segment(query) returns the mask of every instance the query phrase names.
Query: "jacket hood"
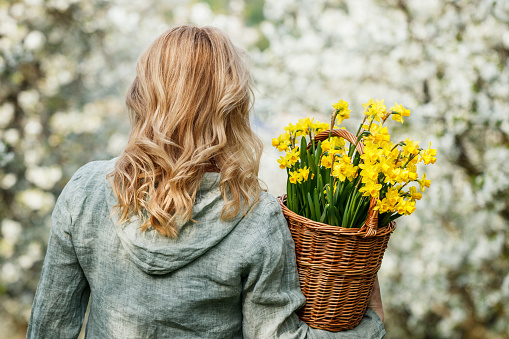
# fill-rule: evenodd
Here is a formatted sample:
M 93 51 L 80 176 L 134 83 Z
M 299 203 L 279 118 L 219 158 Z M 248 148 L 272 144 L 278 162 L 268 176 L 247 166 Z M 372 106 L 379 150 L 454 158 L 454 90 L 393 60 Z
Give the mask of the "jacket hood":
M 224 203 L 219 188 L 221 178 L 219 173 L 206 172 L 201 181 L 193 208 L 191 218 L 197 222 L 188 221 L 179 228 L 179 234 L 177 238 L 173 239 L 163 236 L 152 227 L 143 232 L 139 231 L 142 221 L 136 216 L 129 221 L 118 225 L 118 214 L 113 215 L 114 227 L 123 247 L 130 257 L 131 261 L 137 265 L 140 269 L 149 274 L 160 275 L 172 272 L 192 262 L 220 242 L 233 230 L 242 218 L 240 212 L 235 218 L 225 221 L 221 221 L 220 216 Z M 110 211 L 118 202 L 111 188 L 107 201 Z

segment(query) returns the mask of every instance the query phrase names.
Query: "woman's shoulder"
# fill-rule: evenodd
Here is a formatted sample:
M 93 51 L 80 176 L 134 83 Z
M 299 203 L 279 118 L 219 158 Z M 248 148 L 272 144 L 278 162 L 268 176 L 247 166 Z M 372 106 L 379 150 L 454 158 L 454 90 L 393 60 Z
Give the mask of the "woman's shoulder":
M 118 158 L 114 158 L 109 160 L 103 160 L 93 161 L 86 164 L 79 168 L 74 174 L 68 183 L 86 183 L 92 181 L 101 181 L 101 179 L 106 179 L 107 174 L 111 172 L 114 168 L 115 163 Z
M 271 194 L 266 192 L 261 192 L 259 201 L 251 210 L 246 217 L 249 224 L 250 231 L 252 239 L 258 239 L 259 244 L 264 243 L 279 242 L 288 237 L 289 233 L 287 223 L 285 219 L 278 199 Z
M 107 175 L 113 170 L 116 158 L 111 160 L 93 161 L 86 164 L 79 168 L 72 176 L 64 188 L 59 197 L 59 200 L 63 203 L 69 205 L 72 210 L 77 209 L 80 204 L 93 196 L 98 196 L 101 191 L 108 186 Z
M 277 198 L 268 192 L 262 191 L 260 195 L 258 203 L 253 207 L 251 212 L 262 222 L 270 220 L 275 220 L 282 216 L 283 216 L 281 207 L 279 202 Z
M 116 158 L 109 160 L 92 161 L 86 164 L 81 167 L 74 173 L 64 189 L 64 191 L 70 191 L 75 194 L 86 193 L 89 191 L 97 191 L 98 187 L 107 187 L 107 175 L 114 169 Z

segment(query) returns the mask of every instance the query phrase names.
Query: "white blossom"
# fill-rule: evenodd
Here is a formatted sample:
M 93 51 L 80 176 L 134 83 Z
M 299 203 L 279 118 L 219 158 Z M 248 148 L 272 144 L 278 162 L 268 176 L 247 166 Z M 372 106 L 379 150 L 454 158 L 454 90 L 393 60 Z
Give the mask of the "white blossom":
M 30 190 L 25 190 L 18 193 L 17 197 L 20 202 L 26 206 L 31 210 L 49 211 L 53 208 L 55 202 L 55 198 L 52 194 L 45 192 L 39 189 L 28 189 Z
M 61 168 L 57 166 L 45 167 L 31 166 L 33 167 L 28 167 L 26 174 L 26 178 L 33 183 L 39 187 L 47 190 L 53 188 L 56 182 L 58 182 L 62 177 L 62 172 Z

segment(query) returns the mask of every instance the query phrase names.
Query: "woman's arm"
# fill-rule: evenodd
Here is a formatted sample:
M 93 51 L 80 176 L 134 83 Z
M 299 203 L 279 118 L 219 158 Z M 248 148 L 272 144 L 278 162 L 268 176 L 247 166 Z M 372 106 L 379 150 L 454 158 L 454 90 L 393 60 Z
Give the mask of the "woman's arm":
M 26 338 L 77 338 L 81 329 L 88 302 L 90 291 L 88 283 L 80 266 L 74 249 L 72 236 L 70 231 L 73 221 L 70 208 L 72 204 L 71 199 L 78 192 L 73 192 L 71 180 L 58 199 L 52 215 L 52 226 L 46 255 L 43 266 L 42 273 L 33 304 Z
M 370 299 L 368 304 L 368 308 L 370 308 L 375 311 L 377 315 L 378 315 L 382 322 L 384 322 L 384 314 L 382 301 L 379 283 L 378 279 L 378 275 L 375 281 Z
M 275 205 L 271 203 L 261 221 L 262 227 L 267 230 L 266 234 L 257 239 L 257 252 L 250 254 L 253 262 L 251 270 L 244 281 L 243 304 L 243 330 L 245 338 L 296 338 L 379 339 L 384 337 L 385 331 L 382 323 L 374 311 L 368 308 L 360 324 L 352 330 L 337 332 L 330 332 L 311 328 L 299 320 L 295 312 L 306 302 L 299 286 L 294 245 L 285 219 L 282 214 L 279 204 L 275 201 Z

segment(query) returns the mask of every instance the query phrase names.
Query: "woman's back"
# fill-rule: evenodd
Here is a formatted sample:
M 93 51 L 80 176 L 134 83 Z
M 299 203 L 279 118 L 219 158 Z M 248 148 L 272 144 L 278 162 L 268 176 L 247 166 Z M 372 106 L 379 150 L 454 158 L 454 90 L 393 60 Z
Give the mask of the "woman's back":
M 310 328 L 299 320 L 295 312 L 305 301 L 299 287 L 293 241 L 276 198 L 262 191 L 257 177 L 262 143 L 250 128 L 249 115 L 252 98 L 245 52 L 238 48 L 218 28 L 181 26 L 165 32 L 142 55 L 137 64 L 137 75 L 125 99 L 131 115 L 131 131 L 128 144 L 118 159 L 88 163 L 74 175 L 58 199 L 52 218 L 52 227 L 41 279 L 34 301 L 27 338 L 73 338 L 78 336 L 90 296 L 90 311 L 87 327 L 88 338 L 381 338 L 385 332 L 379 318 L 371 309 L 355 330 L 335 334 Z
M 293 313 L 305 302 L 298 283 L 293 244 L 278 203 L 273 196 L 263 193 L 259 203 L 245 216 L 239 213 L 234 219 L 224 222 L 216 217 L 224 203 L 218 188 L 220 180 L 219 173 L 207 173 L 201 183 L 192 215 L 197 224 L 190 221 L 181 226 L 178 239 L 166 238 L 153 229 L 141 233 L 136 218 L 120 226 L 116 224 L 116 217 L 111 218 L 111 207 L 117 203 L 105 175 L 113 168 L 114 160 L 88 163 L 76 173 L 59 198 L 53 217 L 53 225 L 42 277 L 35 300 L 27 338 L 74 338 L 79 333 L 90 294 L 91 304 L 86 338 L 304 338 L 314 333 Z M 384 332 L 382 325 L 372 310 L 366 316 L 360 326 L 353 331 L 337 333 L 336 338 L 381 338 Z M 314 330 L 316 336 L 327 332 Z

